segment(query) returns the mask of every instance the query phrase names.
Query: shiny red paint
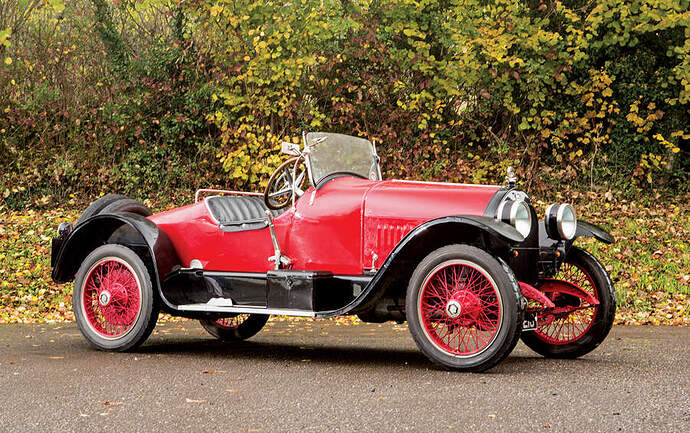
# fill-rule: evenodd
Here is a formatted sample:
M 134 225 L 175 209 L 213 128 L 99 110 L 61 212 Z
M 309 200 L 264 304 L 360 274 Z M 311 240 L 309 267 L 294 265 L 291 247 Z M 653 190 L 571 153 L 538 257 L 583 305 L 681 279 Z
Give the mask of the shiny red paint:
M 382 264 L 399 241 L 410 231 L 424 222 L 444 216 L 457 215 L 482 215 L 492 197 L 501 187 L 494 186 L 406 181 L 379 181 L 366 194 L 364 208 L 364 242 L 363 261 L 370 268 L 375 254 L 377 258 L 375 262 L 376 269 Z
M 371 268 L 374 254 L 378 257 L 374 264 L 377 269 L 402 237 L 415 227 L 426 221 L 447 215 L 482 215 L 491 198 L 500 187 L 403 181 L 374 181 L 351 177 L 341 177 L 330 181 L 318 190 L 310 187 L 298 201 L 294 209 L 290 208 L 274 219 L 276 234 L 283 254 L 291 258 L 294 269 L 331 271 L 336 274 L 358 275 Z M 188 266 L 192 259 L 199 259 L 205 270 L 248 272 L 265 272 L 273 268 L 267 257 L 273 256 L 273 248 L 268 228 L 238 232 L 223 232 L 213 220 L 204 202 L 200 202 L 148 217 L 170 237 L 183 266 Z
M 189 267 L 192 260 L 196 259 L 200 261 L 204 269 L 215 271 L 266 272 L 272 268 L 268 258 L 273 255 L 273 249 L 268 228 L 238 232 L 223 232 L 212 218 L 204 201 L 202 201 L 148 217 L 169 236 L 183 267 Z M 273 219 L 279 241 L 283 246 L 292 216 L 292 212 L 288 211 Z
M 519 286 L 524 297 L 530 300 L 540 303 L 543 306 L 540 308 L 554 308 L 555 304 L 543 293 L 529 284 L 523 282 L 519 282 Z

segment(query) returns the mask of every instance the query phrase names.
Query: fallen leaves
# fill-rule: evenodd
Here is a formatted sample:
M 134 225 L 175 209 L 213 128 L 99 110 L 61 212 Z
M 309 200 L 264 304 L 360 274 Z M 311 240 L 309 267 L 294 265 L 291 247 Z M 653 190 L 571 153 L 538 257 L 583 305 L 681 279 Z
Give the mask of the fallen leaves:
M 193 399 L 187 398 L 185 399 L 187 403 L 204 403 L 208 401 L 204 399 Z

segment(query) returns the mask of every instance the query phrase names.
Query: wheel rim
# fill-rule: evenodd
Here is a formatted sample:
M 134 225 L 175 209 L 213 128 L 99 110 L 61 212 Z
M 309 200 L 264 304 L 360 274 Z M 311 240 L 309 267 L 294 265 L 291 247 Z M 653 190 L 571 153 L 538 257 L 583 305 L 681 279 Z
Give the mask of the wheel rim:
M 116 339 L 121 338 L 130 332 L 136 323 L 141 311 L 141 287 L 139 279 L 131 266 L 122 259 L 115 257 L 106 257 L 95 263 L 88 271 L 83 290 L 82 303 L 85 318 L 88 325 L 94 332 L 106 339 Z
M 535 333 L 538 337 L 549 344 L 560 345 L 568 344 L 578 340 L 586 334 L 592 326 L 598 310 L 597 306 L 592 306 L 588 308 L 583 308 L 560 315 L 546 315 L 542 318 L 541 323 Z M 568 282 L 577 286 L 589 294 L 595 299 L 599 299 L 595 284 L 592 278 L 581 266 L 571 262 L 565 262 L 554 279 Z M 559 299 L 557 292 L 549 295 L 558 306 Z
M 489 348 L 497 336 L 503 320 L 503 312 L 501 295 L 495 282 L 486 270 L 475 263 L 462 260 L 452 260 L 440 264 L 427 275 L 419 292 L 418 305 L 419 319 L 425 335 L 430 342 L 440 350 L 455 357 L 465 357 L 476 356 Z
M 230 317 L 226 317 L 216 320 L 215 324 L 225 329 L 236 329 L 250 317 L 250 314 L 240 314 Z

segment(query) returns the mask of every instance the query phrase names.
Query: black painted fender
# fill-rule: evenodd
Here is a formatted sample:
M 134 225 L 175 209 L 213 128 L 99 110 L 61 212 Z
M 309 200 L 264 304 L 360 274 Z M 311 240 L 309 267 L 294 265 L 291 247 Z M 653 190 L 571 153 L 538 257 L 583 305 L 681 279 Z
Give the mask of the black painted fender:
M 609 233 L 600 227 L 593 224 L 587 222 L 578 220 L 575 238 L 580 237 L 592 237 L 598 240 L 607 244 L 615 243 L 615 238 Z
M 58 251 L 53 253 L 54 257 L 52 277 L 55 282 L 61 283 L 72 281 L 82 262 L 89 253 L 99 246 L 109 243 L 113 243 L 127 246 L 140 256 L 151 272 L 151 279 L 160 294 L 161 279 L 171 272 L 173 268 L 180 263 L 170 239 L 157 225 L 143 216 L 127 212 L 117 212 L 96 215 L 79 224 L 59 243 Z
M 378 298 L 387 287 L 384 283 L 391 273 L 391 268 L 404 258 L 414 256 L 415 260 L 420 253 L 424 256 L 431 251 L 451 243 L 462 242 L 466 239 L 480 238 L 486 249 L 506 248 L 524 241 L 524 238 L 513 226 L 489 217 L 469 215 L 462 215 L 458 216 L 447 216 L 428 221 L 418 226 L 408 233 L 396 246 L 388 256 L 386 260 L 363 290 L 360 295 L 347 305 L 336 310 L 317 313 L 317 317 L 327 318 L 350 313 Z M 445 234 L 442 241 L 426 242 L 429 238 L 425 236 L 432 231 Z M 415 255 L 416 251 L 422 252 Z

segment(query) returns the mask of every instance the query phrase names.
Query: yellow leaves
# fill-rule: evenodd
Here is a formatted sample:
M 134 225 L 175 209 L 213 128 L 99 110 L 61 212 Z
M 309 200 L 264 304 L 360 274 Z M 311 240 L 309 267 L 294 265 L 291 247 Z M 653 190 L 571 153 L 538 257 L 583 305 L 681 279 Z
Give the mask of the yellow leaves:
M 681 138 L 684 140 L 690 140 L 690 133 L 687 133 L 687 134 L 682 130 L 678 130 L 671 133 L 671 137 L 676 138 Z
M 662 134 L 658 133 L 653 136 L 653 138 L 657 139 L 660 143 L 664 145 L 666 149 L 668 149 L 673 153 L 678 153 L 680 152 L 680 148 L 678 147 L 673 143 L 665 139 Z M 675 136 L 678 137 L 678 135 Z
M 416 37 L 421 39 L 425 39 L 426 38 L 426 34 L 414 28 L 405 28 L 403 31 L 404 34 L 409 37 Z
M 3 46 L 7 48 L 11 46 L 10 40 L 12 29 L 10 28 L 5 28 L 7 29 L 0 30 L 0 46 Z
M 637 100 L 629 107 L 629 112 L 626 116 L 626 119 L 635 126 L 638 133 L 646 133 L 650 131 L 654 125 L 654 123 L 662 118 L 664 114 L 664 112 L 660 110 L 653 111 L 657 106 L 653 103 L 647 104 L 647 110 L 650 111 L 646 114 L 641 111 L 640 107 L 641 101 Z
M 578 150 L 574 152 L 570 152 L 569 157 L 569 158 L 571 161 L 582 156 L 583 154 L 583 153 L 582 149 L 578 149 Z
M 211 16 L 215 17 L 220 15 L 223 13 L 224 7 L 224 6 L 219 4 L 215 4 L 210 8 L 210 12 Z

